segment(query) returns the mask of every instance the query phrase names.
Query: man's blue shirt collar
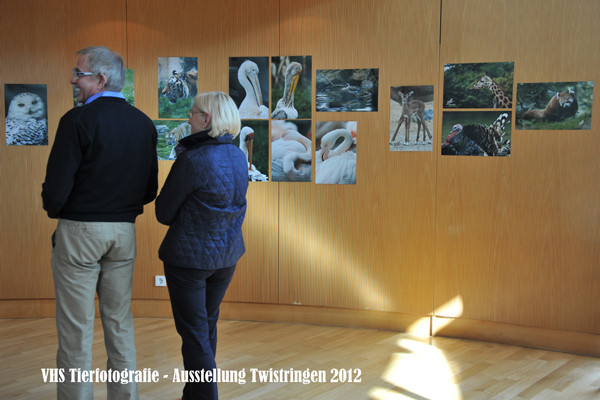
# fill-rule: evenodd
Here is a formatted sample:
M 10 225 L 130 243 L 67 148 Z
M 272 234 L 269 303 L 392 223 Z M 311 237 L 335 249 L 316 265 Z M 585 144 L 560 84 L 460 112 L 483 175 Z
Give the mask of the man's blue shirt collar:
M 107 91 L 103 91 L 101 92 L 96 94 L 89 97 L 84 104 L 88 104 L 100 97 L 115 97 L 125 99 L 125 96 L 120 92 Z

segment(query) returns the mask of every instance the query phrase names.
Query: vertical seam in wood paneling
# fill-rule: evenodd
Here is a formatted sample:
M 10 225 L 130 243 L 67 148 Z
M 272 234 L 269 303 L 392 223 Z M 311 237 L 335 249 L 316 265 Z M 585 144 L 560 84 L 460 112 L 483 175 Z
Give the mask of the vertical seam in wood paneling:
M 433 229 L 434 233 L 433 242 L 433 256 L 432 281 L 430 329 L 430 336 L 433 336 L 434 331 L 433 323 L 436 312 L 436 275 L 437 261 L 436 257 L 437 249 L 437 232 L 438 226 L 437 222 L 438 190 L 438 167 L 439 157 L 441 157 L 441 153 L 439 150 L 434 156 L 435 163 L 434 172 L 434 179 L 435 189 L 433 211 Z M 444 0 L 440 0 L 439 7 L 439 20 L 438 51 L 438 63 L 437 94 L 438 98 L 443 95 L 441 92 L 443 74 L 440 74 L 442 35 L 443 1 Z M 439 139 L 441 143 L 441 131 L 440 127 L 443 114 L 443 106 L 439 105 L 437 112 L 438 117 L 436 118 L 438 127 L 437 131 L 440 131 Z M 434 129 L 434 143 L 431 149 L 435 152 L 436 145 L 435 144 L 436 132 Z M 438 104 L 441 104 L 438 100 Z

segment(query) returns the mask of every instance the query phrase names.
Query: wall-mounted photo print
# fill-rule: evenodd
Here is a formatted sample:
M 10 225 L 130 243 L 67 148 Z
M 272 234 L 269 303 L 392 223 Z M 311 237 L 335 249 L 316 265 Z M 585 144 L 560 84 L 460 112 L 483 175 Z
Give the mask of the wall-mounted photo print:
M 441 155 L 468 156 L 509 156 L 511 151 L 511 122 L 512 112 L 508 111 L 479 111 L 475 112 L 443 112 Z
M 187 121 L 181 120 L 153 120 L 158 133 L 157 150 L 158 160 L 172 160 L 176 159 L 178 151 L 177 146 L 179 140 L 190 135 L 191 133 L 191 126 Z
M 271 155 L 272 181 L 277 182 L 310 182 L 312 177 L 312 141 L 311 120 L 295 120 L 291 121 L 281 120 L 271 120 Z
M 273 110 L 271 114 L 272 119 L 311 119 L 312 56 L 281 56 L 281 57 L 271 57 L 271 84 L 272 100 L 271 102 Z
M 187 115 L 193 104 L 193 99 L 197 92 L 198 70 L 197 57 L 158 57 L 158 102 L 159 108 L 158 112 L 159 118 L 187 118 Z
M 248 163 L 248 175 L 249 181 L 256 182 L 264 182 L 268 181 L 269 153 L 269 132 L 268 121 L 258 120 L 254 121 L 245 119 L 242 123 L 242 127 L 239 135 L 233 140 L 233 144 L 239 147 L 246 156 Z
M 321 112 L 347 112 L 351 111 L 366 112 L 373 112 L 378 111 L 378 81 L 379 69 L 336 69 L 334 70 L 317 70 L 316 75 L 316 111 Z
M 428 86 L 393 86 L 390 90 L 390 151 L 432 151 L 433 148 L 432 139 L 434 108 L 434 87 L 430 85 Z
M 4 84 L 5 102 L 5 111 L 6 145 L 48 145 L 47 97 L 47 92 L 46 85 L 24 84 Z
M 229 62 L 229 94 L 239 108 L 240 116 L 241 120 L 250 119 L 269 119 L 270 114 L 269 107 L 269 80 L 270 74 L 269 61 L 269 57 L 230 57 Z
M 587 130 L 591 129 L 593 97 L 593 82 L 565 82 L 543 83 L 531 83 L 517 84 L 516 129 L 533 130 L 575 130 L 580 129 Z
M 327 121 L 323 122 L 316 122 L 315 183 L 320 184 L 356 184 L 356 167 L 357 125 L 357 121 Z
M 444 68 L 444 85 L 443 108 L 489 108 L 512 109 L 514 66 L 514 62 L 500 62 L 496 63 L 446 64 Z
M 122 92 L 125 97 L 125 99 L 130 105 L 135 106 L 135 102 L 134 79 L 134 69 L 126 69 L 126 77 L 124 86 Z

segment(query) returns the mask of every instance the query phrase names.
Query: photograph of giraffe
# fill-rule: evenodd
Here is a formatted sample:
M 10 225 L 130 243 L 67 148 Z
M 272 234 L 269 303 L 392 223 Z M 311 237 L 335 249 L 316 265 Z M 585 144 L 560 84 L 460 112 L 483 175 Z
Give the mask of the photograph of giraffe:
M 500 109 L 513 109 L 513 88 L 514 62 L 497 62 L 495 63 L 479 63 L 445 64 L 444 73 L 443 107 L 449 109 L 455 108 Z

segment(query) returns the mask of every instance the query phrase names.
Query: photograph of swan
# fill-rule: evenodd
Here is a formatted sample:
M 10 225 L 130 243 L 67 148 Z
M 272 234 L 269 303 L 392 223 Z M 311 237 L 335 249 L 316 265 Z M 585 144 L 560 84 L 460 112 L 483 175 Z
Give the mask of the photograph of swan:
M 238 106 L 241 119 L 269 119 L 270 114 L 268 105 L 269 73 L 269 67 L 268 57 L 257 57 L 253 58 L 235 57 L 231 57 L 229 67 L 229 94 Z
M 312 81 L 311 77 L 312 63 L 312 58 L 309 56 L 283 56 L 281 57 L 273 57 L 271 63 L 271 83 L 273 112 L 271 114 L 271 119 L 311 119 L 311 91 Z
M 317 147 L 315 154 L 315 183 L 320 184 L 356 184 L 356 129 L 357 125 L 355 121 L 341 122 L 317 122 L 316 127 L 318 140 Z
M 271 146 L 272 168 L 272 181 L 281 182 L 310 182 L 312 175 L 312 143 L 310 137 L 310 121 L 297 121 L 295 130 L 292 125 L 288 125 L 282 132 L 277 132 L 277 138 L 272 138 Z

